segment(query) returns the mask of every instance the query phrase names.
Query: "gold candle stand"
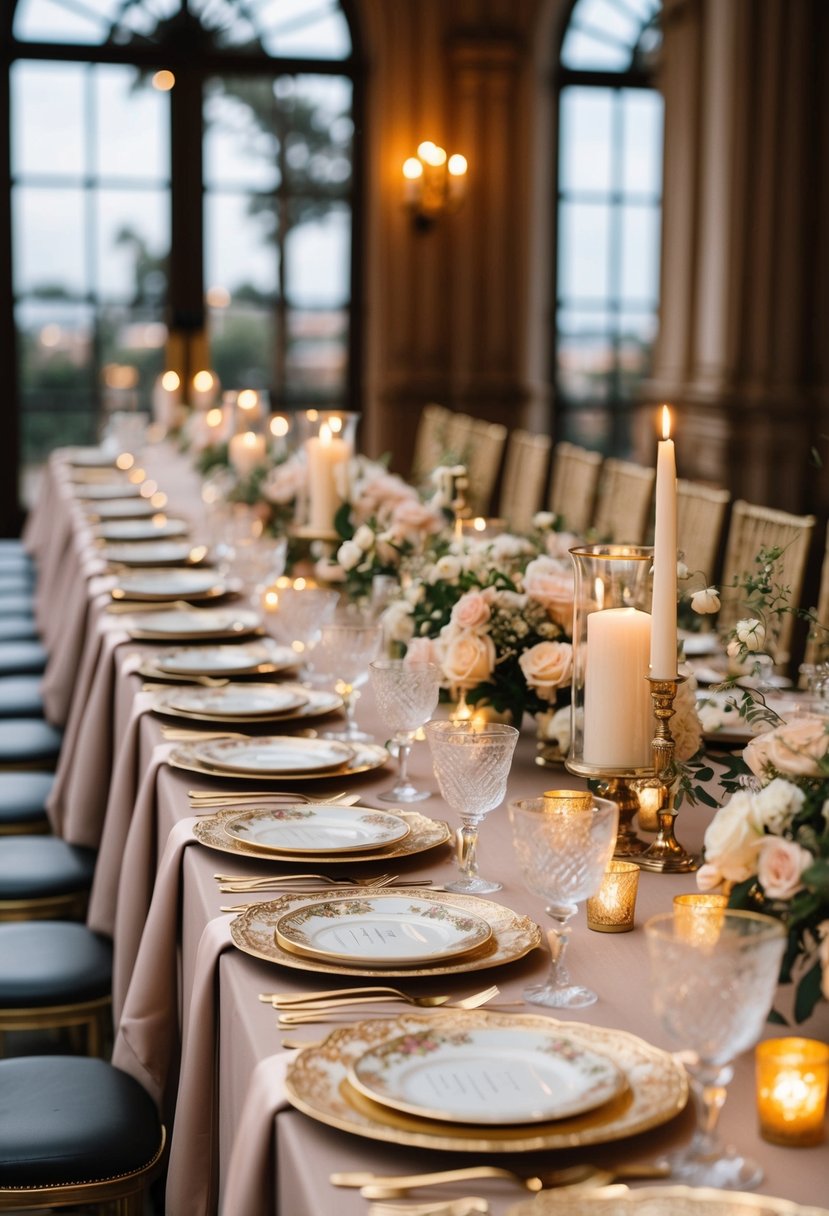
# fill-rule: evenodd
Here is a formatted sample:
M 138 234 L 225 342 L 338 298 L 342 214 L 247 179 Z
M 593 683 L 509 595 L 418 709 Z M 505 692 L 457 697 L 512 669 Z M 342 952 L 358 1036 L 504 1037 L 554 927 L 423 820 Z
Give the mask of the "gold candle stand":
M 568 758 L 564 763 L 568 771 L 587 778 L 595 783 L 596 791 L 600 796 L 616 803 L 619 809 L 619 821 L 613 857 L 620 860 L 634 860 L 638 863 L 650 846 L 636 834 L 633 822 L 639 806 L 636 788 L 642 781 L 648 771 L 639 769 L 605 771 L 598 767 Z
M 658 790 L 657 833 L 655 840 L 636 860 L 640 867 L 652 871 L 673 873 L 693 871 L 699 867 L 699 858 L 687 852 L 676 839 L 674 827 L 677 812 L 673 805 L 677 779 L 677 769 L 674 757 L 675 745 L 670 729 L 670 720 L 675 711 L 674 704 L 679 685 L 686 678 L 678 675 L 671 680 L 648 677 L 657 725 L 656 734 L 652 742 L 654 776 L 639 784 L 645 788 Z

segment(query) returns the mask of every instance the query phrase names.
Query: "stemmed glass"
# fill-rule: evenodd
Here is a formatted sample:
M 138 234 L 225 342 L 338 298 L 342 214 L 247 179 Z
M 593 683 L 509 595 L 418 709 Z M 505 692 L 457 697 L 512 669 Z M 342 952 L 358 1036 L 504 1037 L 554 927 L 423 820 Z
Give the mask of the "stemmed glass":
M 416 731 L 428 721 L 437 704 L 441 677 L 441 669 L 434 664 L 419 662 L 409 662 L 404 659 L 378 659 L 370 664 L 371 681 L 379 710 L 384 722 L 390 729 L 398 750 L 398 779 L 392 789 L 378 795 L 386 802 L 417 802 L 429 797 L 431 792 L 417 789 L 408 778 L 408 761 Z
M 461 818 L 458 842 L 459 877 L 446 885 L 447 890 L 462 893 L 487 893 L 501 889 L 501 883 L 480 877 L 477 867 L 477 844 L 480 824 L 485 815 L 503 802 L 513 754 L 519 733 L 515 727 L 503 724 L 476 723 L 471 721 L 436 721 L 426 724 L 426 735 L 431 750 L 434 770 L 442 797 Z
M 308 676 L 308 656 L 318 642 L 323 627 L 333 619 L 339 599 L 339 592 L 314 587 L 291 587 L 278 590 L 277 611 L 267 615 L 266 623 L 278 641 L 291 647 L 298 656 L 302 656 L 301 678 Z
M 785 927 L 774 918 L 747 911 L 716 908 L 697 908 L 689 915 L 667 913 L 652 917 L 644 926 L 651 966 L 653 1006 L 669 1036 L 684 1049 L 683 1060 L 689 1073 L 697 1114 L 697 1130 L 688 1146 L 665 1159 L 677 1181 L 693 1185 L 743 1190 L 758 1185 L 763 1176 L 762 1166 L 722 1143 L 717 1133 L 718 1117 L 726 1097 L 726 1087 L 733 1074 L 732 1059 L 757 1041 L 773 1000 L 786 940 Z
M 597 1001 L 597 994 L 588 988 L 572 983 L 565 961 L 565 953 L 571 930 L 570 921 L 581 903 L 598 890 L 614 848 L 618 824 L 618 804 L 595 796 L 587 807 L 554 805 L 556 800 L 541 797 L 513 802 L 509 807 L 514 844 L 525 882 L 530 891 L 550 901 L 546 909 L 557 925 L 547 934 L 553 959 L 546 982 L 526 988 L 523 994 L 526 1001 L 552 1007 L 575 1008 L 589 1005 Z
M 319 642 L 314 652 L 314 672 L 325 673 L 333 679 L 335 691 L 342 697 L 346 716 L 346 724 L 343 730 L 326 732 L 325 737 L 350 742 L 372 741 L 372 736 L 358 729 L 355 718 L 356 705 L 360 695 L 359 689 L 369 680 L 369 664 L 378 654 L 382 639 L 382 627 L 371 623 L 331 623 L 323 626 Z

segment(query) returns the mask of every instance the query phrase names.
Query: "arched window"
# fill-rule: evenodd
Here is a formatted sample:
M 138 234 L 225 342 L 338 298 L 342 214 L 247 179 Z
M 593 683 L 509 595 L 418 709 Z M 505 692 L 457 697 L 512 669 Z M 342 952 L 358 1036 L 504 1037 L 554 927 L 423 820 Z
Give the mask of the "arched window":
M 556 263 L 556 436 L 621 456 L 629 452 L 630 408 L 647 373 L 658 323 L 659 259 L 662 167 L 662 98 L 653 86 L 653 73 L 660 46 L 659 0 L 576 0 L 563 35 L 558 72 L 559 134 Z
M 149 409 L 152 384 L 173 351 L 187 349 L 190 372 L 211 365 L 225 388 L 266 387 L 280 407 L 348 402 L 355 393 L 357 372 L 352 317 L 355 224 L 353 218 L 356 53 L 345 4 L 334 0 L 15 0 L 2 41 L 9 90 L 13 316 L 24 460 L 35 460 L 55 444 L 92 439 L 102 408 L 127 403 Z

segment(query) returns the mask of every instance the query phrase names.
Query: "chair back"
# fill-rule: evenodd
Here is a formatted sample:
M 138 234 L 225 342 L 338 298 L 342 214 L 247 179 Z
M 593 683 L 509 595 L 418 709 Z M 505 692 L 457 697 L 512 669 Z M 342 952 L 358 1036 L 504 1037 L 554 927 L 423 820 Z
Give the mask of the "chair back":
M 565 441 L 556 445 L 553 454 L 553 465 L 548 503 L 549 509 L 562 519 L 564 528 L 578 535 L 584 535 L 590 527 L 593 515 L 598 484 L 603 458 L 601 453 L 589 450 Z
M 643 544 L 647 535 L 655 478 L 655 470 L 630 462 L 609 457 L 603 464 L 599 485 L 598 498 L 591 528 L 600 542 L 631 544 Z
M 817 620 L 823 628 L 810 628 L 807 639 L 804 660 L 804 664 L 815 664 L 829 660 L 829 527 L 827 527 L 826 542 L 822 564 L 817 605 Z
M 688 570 L 693 573 L 701 572 L 710 584 L 715 580 L 716 566 L 726 510 L 730 497 L 729 491 L 678 478 L 677 485 L 677 533 L 678 545 Z
M 488 515 L 495 486 L 500 469 L 508 434 L 506 426 L 473 418 L 466 464 L 468 475 L 467 499 L 475 515 Z
M 512 529 L 518 531 L 526 530 L 530 527 L 533 515 L 542 507 L 551 442 L 550 436 L 536 434 L 517 428 L 510 433 L 507 444 L 504 475 L 499 504 L 499 514 L 507 519 Z
M 432 403 L 424 406 L 421 413 L 416 433 L 410 478 L 414 484 L 420 484 L 427 478 L 434 468 L 441 464 L 446 447 L 446 437 L 451 411 L 438 404 Z
M 782 551 L 775 578 L 776 583 L 788 589 L 789 603 L 793 609 L 799 606 L 812 532 L 816 521 L 813 515 L 799 516 L 738 500 L 733 505 L 728 531 L 721 586 L 720 628 L 730 629 L 747 611 L 742 590 L 732 584 L 747 574 L 756 572 L 755 560 L 761 548 L 779 547 Z M 790 656 L 792 635 L 795 619 L 793 613 L 784 613 L 779 621 L 776 638 L 767 640 L 767 650 L 778 664 L 785 664 Z

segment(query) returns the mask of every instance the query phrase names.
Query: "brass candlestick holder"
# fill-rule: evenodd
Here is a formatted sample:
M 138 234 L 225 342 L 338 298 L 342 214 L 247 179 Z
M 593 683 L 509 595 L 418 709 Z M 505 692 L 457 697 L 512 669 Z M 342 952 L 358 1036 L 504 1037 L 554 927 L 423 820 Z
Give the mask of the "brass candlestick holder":
M 657 729 L 652 744 L 654 775 L 640 783 L 640 787 L 656 791 L 658 831 L 655 840 L 636 860 L 640 867 L 652 871 L 672 873 L 693 871 L 699 867 L 699 858 L 687 852 L 676 839 L 675 830 L 676 811 L 674 803 L 678 774 L 674 756 L 675 746 L 670 727 L 670 720 L 675 711 L 674 704 L 679 685 L 686 678 L 678 675 L 672 679 L 649 678 Z
M 617 834 L 613 857 L 622 860 L 638 860 L 648 851 L 649 845 L 637 835 L 633 823 L 639 804 L 636 789 L 645 777 L 645 770 L 634 769 L 607 771 L 569 757 L 565 761 L 565 768 L 574 774 L 588 778 L 595 787 L 595 792 L 618 805 L 619 817 Z

